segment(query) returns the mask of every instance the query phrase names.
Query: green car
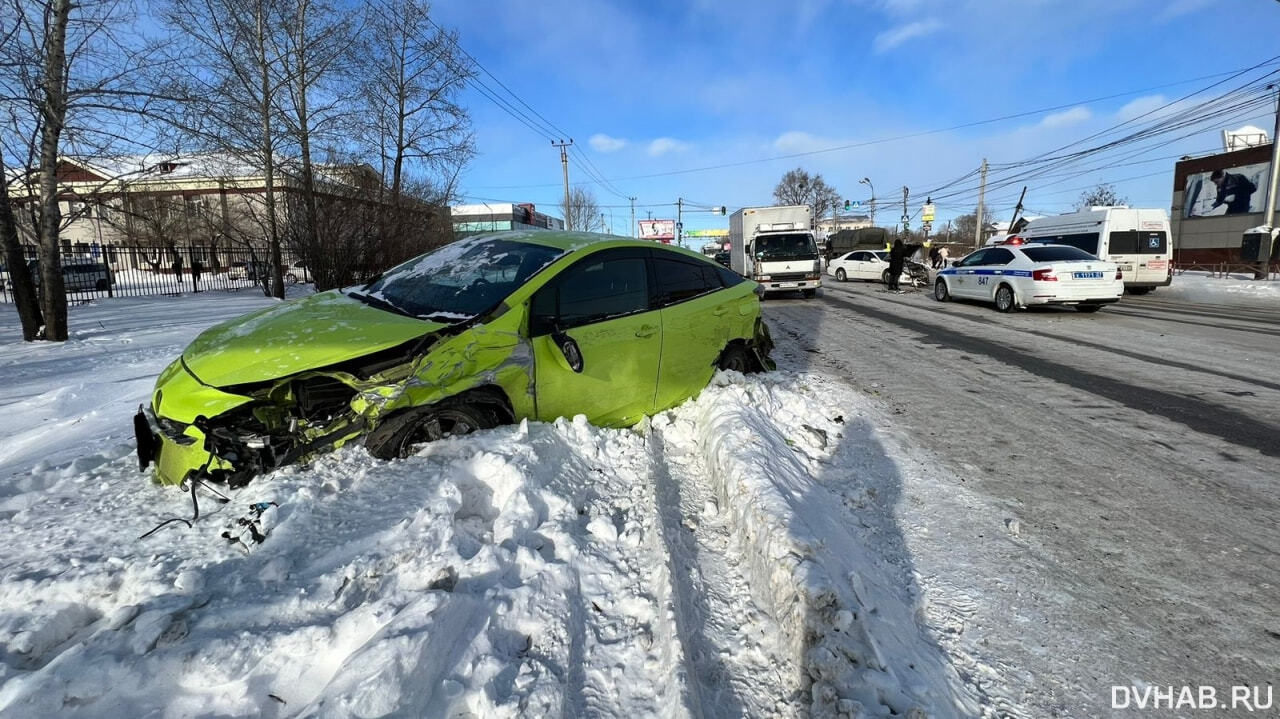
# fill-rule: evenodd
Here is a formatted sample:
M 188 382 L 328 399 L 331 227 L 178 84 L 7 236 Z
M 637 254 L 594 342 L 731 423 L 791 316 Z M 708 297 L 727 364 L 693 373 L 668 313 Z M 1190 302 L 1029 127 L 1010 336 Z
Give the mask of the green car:
M 158 378 L 149 408 L 140 410 L 134 421 L 140 467 L 155 462 L 158 481 L 169 484 L 204 478 L 240 487 L 256 475 L 362 438 L 369 452 L 381 458 L 406 457 L 421 443 L 525 419 L 548 420 L 582 413 L 595 425 L 625 427 L 698 394 L 718 367 L 750 372 L 773 367 L 767 356 L 772 344 L 760 316 L 761 287 L 693 252 L 648 242 L 610 239 L 585 233 L 513 232 L 467 238 L 405 262 L 364 285 L 329 291 L 247 314 L 204 331 Z

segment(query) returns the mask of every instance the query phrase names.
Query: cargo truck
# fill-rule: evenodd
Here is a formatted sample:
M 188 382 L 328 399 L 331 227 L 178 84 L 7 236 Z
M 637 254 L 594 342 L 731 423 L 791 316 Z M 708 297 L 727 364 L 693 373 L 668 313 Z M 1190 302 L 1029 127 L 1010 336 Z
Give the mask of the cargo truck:
M 810 207 L 805 205 L 750 207 L 740 209 L 730 216 L 729 238 L 730 242 L 730 267 L 734 271 L 761 284 L 766 293 L 789 291 L 799 291 L 806 297 L 813 297 L 821 284 L 821 258 L 811 227 L 812 212 Z

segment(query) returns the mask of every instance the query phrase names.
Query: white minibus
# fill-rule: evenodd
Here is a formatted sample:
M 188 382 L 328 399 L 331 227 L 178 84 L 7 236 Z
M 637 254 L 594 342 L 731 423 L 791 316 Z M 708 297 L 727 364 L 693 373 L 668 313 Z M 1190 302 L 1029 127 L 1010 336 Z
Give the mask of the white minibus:
M 1161 286 L 1169 286 L 1172 274 L 1172 245 L 1167 211 L 1160 209 L 1138 209 L 1125 206 L 1096 207 L 1075 213 L 1032 219 L 1017 235 L 1026 243 L 1062 244 L 1073 246 L 1117 264 L 1122 274 L 1126 291 L 1132 294 L 1145 294 Z

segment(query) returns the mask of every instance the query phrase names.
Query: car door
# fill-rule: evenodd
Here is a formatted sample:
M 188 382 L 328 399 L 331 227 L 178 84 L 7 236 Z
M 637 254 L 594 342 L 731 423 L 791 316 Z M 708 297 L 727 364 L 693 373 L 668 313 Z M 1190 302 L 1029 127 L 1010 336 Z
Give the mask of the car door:
M 859 279 L 876 281 L 880 280 L 884 266 L 873 252 L 865 251 L 858 253 L 856 266 L 857 270 L 855 276 Z
M 981 271 L 977 273 L 977 298 L 992 301 L 996 290 L 1005 276 L 1009 276 L 1011 285 L 1017 293 L 1018 285 L 1012 274 L 1014 270 L 1008 266 L 1016 257 L 1010 250 L 1000 247 L 986 248 L 982 261 Z
M 651 307 L 647 250 L 626 248 L 597 252 L 569 266 L 530 299 L 530 335 L 533 348 L 536 418 L 546 421 L 583 414 L 593 423 L 606 426 L 629 426 L 653 411 L 662 339 L 660 311 Z M 565 351 L 578 353 L 582 365 L 575 372 Z
M 950 289 L 953 296 L 964 298 L 982 298 L 981 291 L 986 286 L 980 286 L 979 281 L 983 269 L 982 265 L 990 249 L 980 249 L 952 265 L 955 270 Z
M 655 249 L 651 260 L 655 290 L 653 303 L 661 309 L 663 337 L 655 406 L 658 410 L 668 408 L 698 393 L 710 380 L 721 352 L 730 340 L 731 324 L 739 314 L 739 303 L 743 299 L 722 291 L 723 285 L 716 268 L 672 252 Z

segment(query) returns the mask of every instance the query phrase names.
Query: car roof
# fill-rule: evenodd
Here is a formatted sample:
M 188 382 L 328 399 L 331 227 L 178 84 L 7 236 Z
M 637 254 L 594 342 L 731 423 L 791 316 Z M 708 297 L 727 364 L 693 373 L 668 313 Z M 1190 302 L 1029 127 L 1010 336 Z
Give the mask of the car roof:
M 708 257 L 698 252 L 674 245 L 669 245 L 649 240 L 639 240 L 595 233 L 550 230 L 516 230 L 503 232 L 487 233 L 466 238 L 472 240 L 504 240 L 524 242 L 560 249 L 567 252 L 594 251 L 602 249 L 631 247 L 648 248 L 660 248 L 705 261 L 710 261 Z

